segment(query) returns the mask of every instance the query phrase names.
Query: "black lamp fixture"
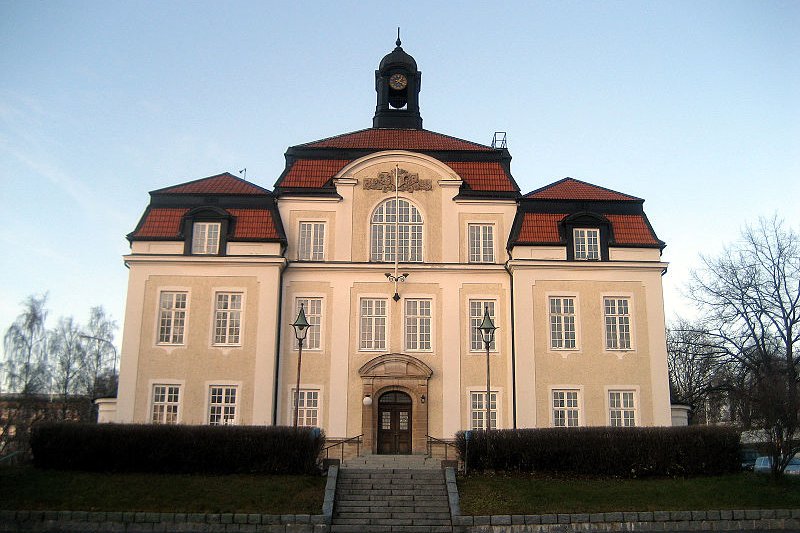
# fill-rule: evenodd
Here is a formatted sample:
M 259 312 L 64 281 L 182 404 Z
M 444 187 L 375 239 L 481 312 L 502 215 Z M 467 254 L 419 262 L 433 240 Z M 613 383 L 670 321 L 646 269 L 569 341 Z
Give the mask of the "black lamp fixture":
M 297 377 L 297 383 L 294 396 L 295 405 L 294 414 L 294 421 L 293 426 L 296 428 L 298 424 L 299 408 L 299 400 L 301 365 L 303 344 L 308 332 L 310 325 L 306 318 L 303 303 L 301 303 L 299 312 L 295 321 L 291 324 L 294 330 L 295 336 L 298 342 L 298 354 Z
M 491 429 L 490 409 L 491 401 L 490 376 L 490 346 L 494 338 L 497 328 L 490 316 L 488 306 L 486 306 L 482 323 L 478 327 L 485 345 L 486 351 L 486 377 L 487 381 L 485 403 L 485 427 L 487 431 Z

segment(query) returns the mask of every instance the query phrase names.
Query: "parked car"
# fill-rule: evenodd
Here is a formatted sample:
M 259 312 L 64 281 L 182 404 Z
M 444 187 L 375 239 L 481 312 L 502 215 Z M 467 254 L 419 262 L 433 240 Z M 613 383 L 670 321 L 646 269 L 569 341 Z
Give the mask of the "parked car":
M 753 471 L 757 473 L 771 473 L 772 458 L 769 456 L 761 456 L 756 459 Z M 790 461 L 784 471 L 785 474 L 792 475 L 800 475 L 800 459 L 795 455 Z
M 740 451 L 741 465 L 741 469 L 747 471 L 753 471 L 756 461 L 758 457 L 758 451 L 751 449 L 743 449 Z

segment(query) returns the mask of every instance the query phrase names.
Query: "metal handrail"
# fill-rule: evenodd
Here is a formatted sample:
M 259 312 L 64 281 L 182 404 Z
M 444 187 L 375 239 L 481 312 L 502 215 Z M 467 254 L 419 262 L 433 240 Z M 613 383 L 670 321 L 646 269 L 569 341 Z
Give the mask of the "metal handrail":
M 432 456 L 432 445 L 434 442 L 446 445 L 445 446 L 445 460 L 448 460 L 448 448 L 452 447 L 457 455 L 458 451 L 455 443 L 443 440 L 426 434 L 427 440 L 427 454 L 429 457 Z
M 322 449 L 325 453 L 325 458 L 328 459 L 329 457 L 329 450 L 337 446 L 341 446 L 341 461 L 344 462 L 344 444 L 356 440 L 356 457 L 360 456 L 360 448 L 362 441 L 363 434 L 359 434 L 359 435 L 351 437 L 328 446 Z

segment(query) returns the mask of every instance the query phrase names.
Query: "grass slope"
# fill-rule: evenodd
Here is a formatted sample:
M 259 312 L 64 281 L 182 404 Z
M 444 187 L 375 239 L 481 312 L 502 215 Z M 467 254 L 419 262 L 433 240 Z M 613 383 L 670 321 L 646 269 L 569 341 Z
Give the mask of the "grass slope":
M 800 479 L 788 478 L 776 482 L 767 475 L 742 474 L 682 479 L 638 479 L 632 480 L 587 478 L 565 479 L 518 475 L 492 475 L 480 474 L 459 478 L 458 482 L 462 513 L 467 515 L 577 513 L 625 511 L 686 510 L 778 508 L 800 508 Z
M 308 476 L 229 475 L 221 476 L 197 475 L 113 474 L 44 470 L 27 467 L 0 467 L 0 509 L 40 510 L 181 512 L 291 514 L 321 514 L 324 493 L 325 478 Z

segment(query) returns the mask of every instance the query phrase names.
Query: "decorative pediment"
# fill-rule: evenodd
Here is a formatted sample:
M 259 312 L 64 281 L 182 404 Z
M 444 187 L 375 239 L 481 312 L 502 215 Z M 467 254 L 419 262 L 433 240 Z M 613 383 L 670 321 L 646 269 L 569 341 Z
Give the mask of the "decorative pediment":
M 360 377 L 387 378 L 420 378 L 429 379 L 432 374 L 432 370 L 427 364 L 416 358 L 405 354 L 395 353 L 381 355 L 374 358 L 363 365 L 359 370 Z

